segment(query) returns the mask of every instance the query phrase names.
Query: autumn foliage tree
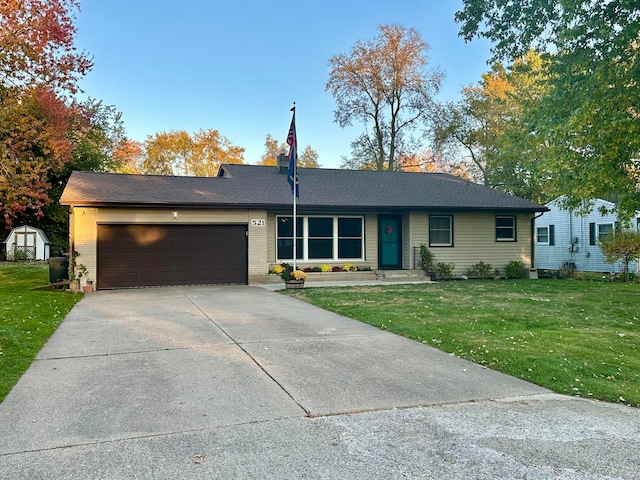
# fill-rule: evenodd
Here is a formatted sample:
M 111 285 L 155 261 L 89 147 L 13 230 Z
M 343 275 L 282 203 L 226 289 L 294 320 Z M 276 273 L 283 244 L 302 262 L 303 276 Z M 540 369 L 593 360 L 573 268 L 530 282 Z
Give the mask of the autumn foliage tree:
M 540 160 L 544 138 L 539 135 L 534 126 L 535 118 L 529 114 L 548 89 L 545 82 L 547 74 L 546 66 L 540 55 L 531 51 L 506 67 L 500 62 L 495 63 L 489 72 L 485 73 L 478 84 L 463 88 L 461 100 L 440 106 L 440 113 L 436 116 L 434 134 L 436 149 L 451 158 L 458 158 L 464 161 L 475 180 L 485 184 L 536 201 L 548 201 L 541 183 L 546 174 Z
M 240 164 L 244 161 L 244 148 L 235 146 L 225 137 L 216 130 L 209 129 L 199 131 L 191 135 L 184 131 L 162 132 L 148 137 L 144 143 L 145 155 L 142 165 L 141 173 L 163 175 L 207 176 L 212 177 L 216 175 L 221 164 L 225 163 Z
M 52 202 L 51 188 L 68 165 L 74 161 L 74 152 L 77 147 L 87 144 L 88 134 L 95 131 L 84 123 L 87 111 L 66 97 L 77 92 L 77 80 L 90 70 L 93 61 L 84 53 L 78 53 L 74 45 L 75 30 L 73 15 L 79 5 L 73 0 L 7 0 L 0 3 L 0 224 L 9 229 L 16 221 L 39 220 L 45 215 L 44 208 Z
M 629 218 L 640 206 L 640 106 L 638 102 L 638 91 L 640 75 L 640 2 L 627 0 L 594 1 L 590 0 L 565 1 L 561 0 L 510 2 L 499 0 L 463 0 L 463 9 L 456 13 L 456 20 L 461 23 L 460 35 L 468 41 L 476 37 L 486 38 L 493 42 L 494 61 L 522 57 L 530 48 L 543 53 L 543 59 L 548 62 L 549 74 L 546 80 L 548 91 L 529 111 L 533 129 L 545 142 L 539 152 L 539 157 L 550 174 L 544 186 L 556 194 L 566 194 L 568 208 L 575 208 L 592 198 L 606 198 L 615 193 L 617 200 L 615 208 L 622 219 Z
M 352 143 L 353 159 L 346 166 L 355 167 L 361 165 L 367 168 L 373 167 L 378 170 L 394 170 L 398 168 L 397 161 L 400 156 L 415 149 L 413 134 L 429 120 L 433 110 L 432 96 L 439 90 L 443 76 L 440 71 L 427 69 L 428 63 L 427 54 L 429 46 L 415 29 L 397 25 L 381 25 L 378 30 L 378 36 L 373 39 L 357 41 L 348 54 L 333 55 L 329 61 L 331 69 L 326 88 L 334 97 L 337 107 L 334 113 L 335 121 L 342 127 L 359 120 L 364 123 L 366 131 Z
M 265 151 L 257 165 L 274 166 L 277 164 L 277 157 L 281 154 L 287 154 L 289 147 L 285 142 L 280 142 L 267 133 L 265 141 Z M 310 145 L 307 145 L 302 152 L 298 152 L 299 156 L 299 161 L 298 166 L 306 168 L 317 168 L 320 166 L 318 162 L 318 155 L 316 151 L 312 149 Z
M 77 89 L 77 81 L 92 68 L 92 61 L 85 52 L 78 53 L 74 45 L 76 29 L 73 23 L 75 11 L 79 9 L 79 3 L 73 0 L 3 0 L 0 5 L 0 79 L 4 85 L 14 87 L 40 85 L 57 92 L 61 91 L 74 93 Z

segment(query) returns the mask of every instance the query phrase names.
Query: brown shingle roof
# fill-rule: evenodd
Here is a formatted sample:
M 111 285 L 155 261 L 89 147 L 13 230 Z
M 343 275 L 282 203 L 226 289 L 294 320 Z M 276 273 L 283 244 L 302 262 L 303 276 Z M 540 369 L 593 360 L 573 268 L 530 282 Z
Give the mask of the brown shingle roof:
M 300 186 L 299 208 L 311 210 L 328 209 L 406 210 L 413 209 L 490 210 L 545 211 L 546 207 L 506 193 L 476 184 L 448 174 L 364 171 L 329 169 L 301 169 L 299 170 Z M 182 206 L 205 207 L 245 207 L 286 208 L 292 204 L 291 190 L 286 175 L 279 174 L 275 167 L 244 165 L 224 165 L 218 178 L 106 174 L 87 172 L 73 172 L 61 198 L 61 204 L 92 205 Z

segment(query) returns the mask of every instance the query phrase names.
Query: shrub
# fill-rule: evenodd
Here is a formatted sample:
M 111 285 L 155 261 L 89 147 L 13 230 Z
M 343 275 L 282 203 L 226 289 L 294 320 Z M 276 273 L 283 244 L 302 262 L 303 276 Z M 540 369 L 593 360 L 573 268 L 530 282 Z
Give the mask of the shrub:
M 422 244 L 420 247 L 420 265 L 423 270 L 428 274 L 433 271 L 435 255 L 428 249 L 426 245 Z
M 338 266 L 334 266 L 331 271 L 334 272 L 339 272 L 343 271 L 342 267 Z
M 312 272 L 322 272 L 322 269 L 318 266 L 316 266 L 311 269 Z
M 332 271 L 332 267 L 330 265 L 324 264 L 323 265 L 319 265 L 321 266 L 319 267 L 321 272 L 330 272 Z
M 455 268 L 455 263 L 436 263 L 433 272 L 435 273 L 436 279 L 441 280 L 449 280 L 453 278 L 453 272 Z
M 353 272 L 357 271 L 357 267 L 354 265 L 350 263 L 345 263 L 342 267 L 343 271 L 352 272 Z
M 577 274 L 576 266 L 574 262 L 564 261 L 560 267 L 558 273 L 559 277 L 567 279 L 571 278 L 575 278 Z
M 524 264 L 520 261 L 515 261 L 515 260 L 508 263 L 505 268 L 505 272 L 506 278 L 517 279 L 524 278 Z
M 493 266 L 481 261 L 476 264 L 471 266 L 466 273 L 468 277 L 473 278 L 488 279 L 493 277 Z

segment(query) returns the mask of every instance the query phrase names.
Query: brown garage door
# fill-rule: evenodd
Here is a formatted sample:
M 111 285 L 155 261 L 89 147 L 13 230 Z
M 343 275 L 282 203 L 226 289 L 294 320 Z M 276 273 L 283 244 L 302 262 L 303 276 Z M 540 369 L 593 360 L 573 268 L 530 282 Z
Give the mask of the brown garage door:
M 98 225 L 98 289 L 152 286 L 211 284 L 247 284 L 247 229 L 246 225 Z

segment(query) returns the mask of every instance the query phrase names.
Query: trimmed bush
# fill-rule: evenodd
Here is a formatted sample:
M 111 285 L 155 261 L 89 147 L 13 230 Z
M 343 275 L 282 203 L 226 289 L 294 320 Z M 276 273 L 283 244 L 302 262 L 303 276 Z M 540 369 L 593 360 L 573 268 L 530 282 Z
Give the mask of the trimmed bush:
M 513 279 L 519 279 L 524 278 L 524 273 L 525 265 L 520 261 L 512 261 L 507 264 L 505 268 L 505 272 L 506 278 Z
M 433 271 L 435 274 L 437 280 L 449 280 L 453 278 L 453 272 L 455 268 L 455 263 L 436 263 Z
M 493 266 L 484 262 L 480 261 L 472 266 L 467 270 L 466 275 L 471 278 L 489 279 L 493 277 L 494 272 L 493 271 Z

